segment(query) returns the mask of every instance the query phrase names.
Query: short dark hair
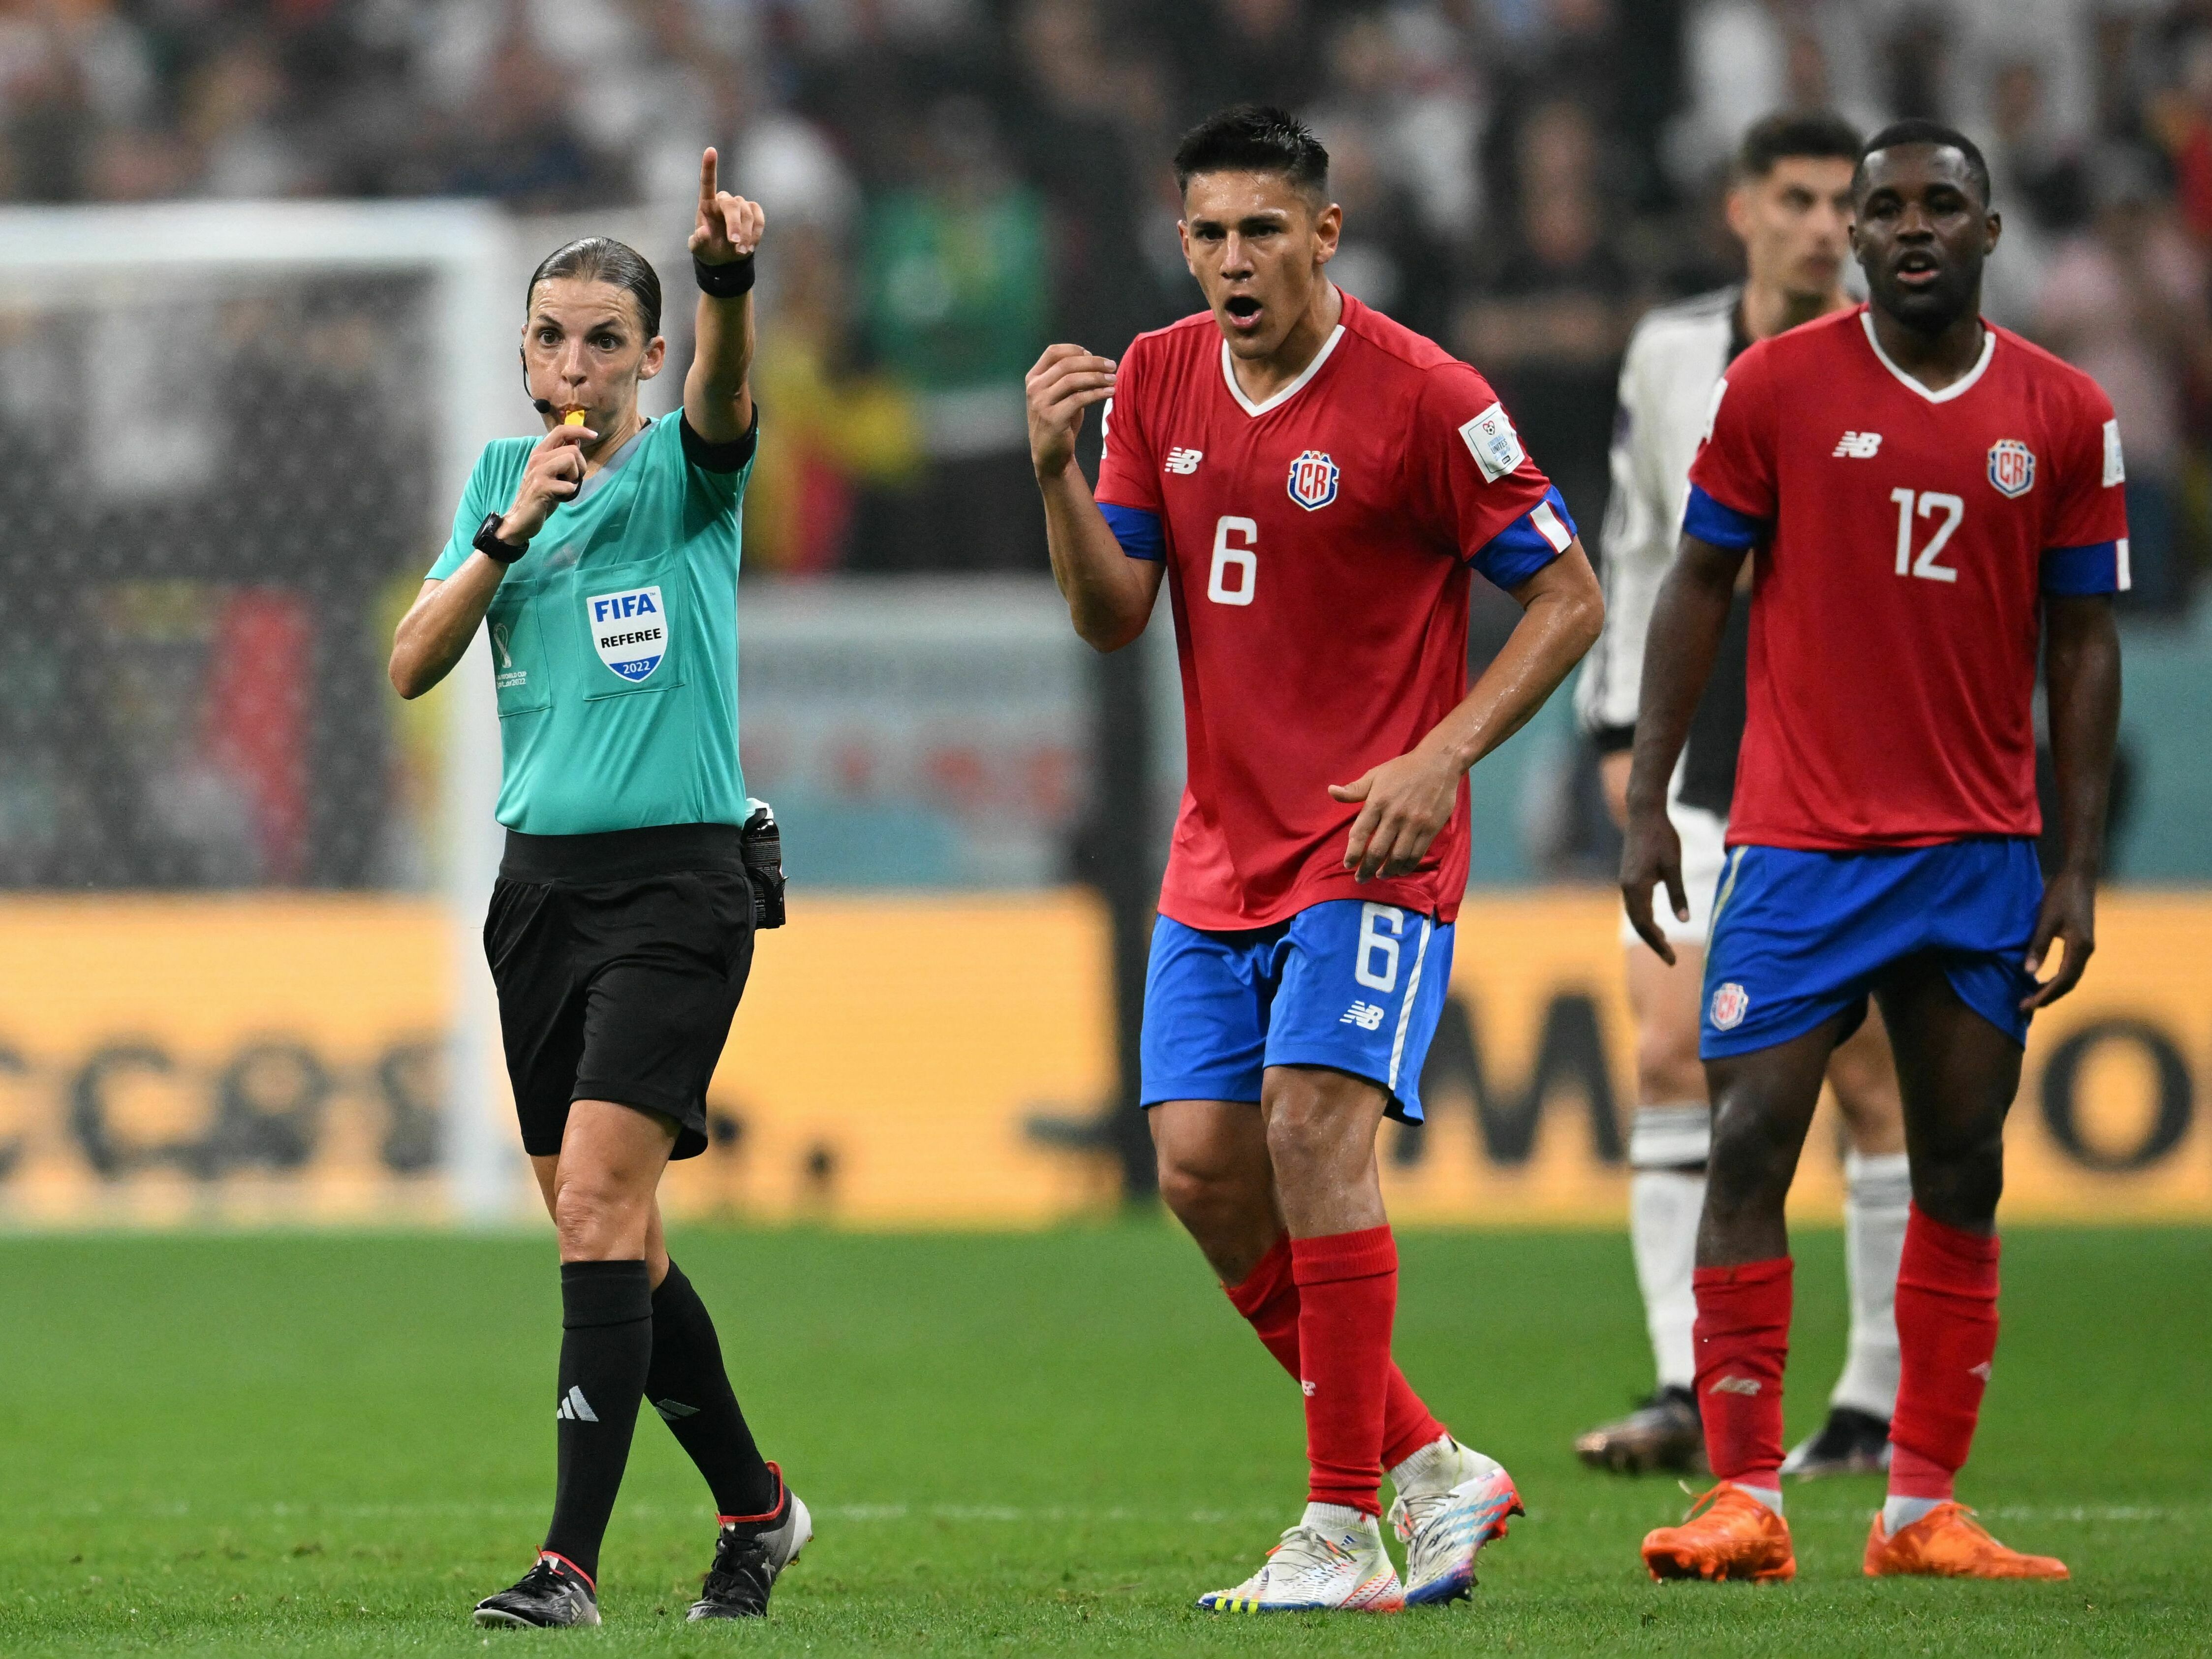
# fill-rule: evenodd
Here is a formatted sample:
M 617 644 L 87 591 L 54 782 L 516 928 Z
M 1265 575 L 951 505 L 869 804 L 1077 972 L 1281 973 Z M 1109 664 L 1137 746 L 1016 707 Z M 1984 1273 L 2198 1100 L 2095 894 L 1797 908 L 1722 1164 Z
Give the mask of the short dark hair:
M 1310 129 L 1284 109 L 1270 105 L 1241 104 L 1221 110 L 1193 127 L 1183 136 L 1175 153 L 1174 166 L 1179 189 L 1186 191 L 1193 176 L 1221 172 L 1279 173 L 1310 198 L 1326 198 L 1329 159 L 1327 150 Z
M 575 240 L 550 252 L 533 271 L 526 292 L 526 308 L 532 302 L 536 288 L 541 282 L 559 278 L 603 281 L 628 291 L 636 304 L 647 342 L 659 334 L 663 294 L 658 275 L 647 259 L 627 244 L 611 238 L 595 236 Z
M 1852 186 L 1855 196 L 1863 185 L 1867 161 L 1876 152 L 1901 146 L 1917 145 L 1954 149 L 1960 153 L 1985 210 L 1991 205 L 1992 183 L 1989 164 L 1976 143 L 1954 128 L 1932 119 L 1911 118 L 1891 124 L 1868 139 L 1860 154 Z
M 1763 117 L 1746 130 L 1738 148 L 1735 166 L 1739 179 L 1765 179 L 1780 161 L 1800 157 L 1840 160 L 1856 164 L 1862 155 L 1862 136 L 1852 124 L 1832 111 L 1780 111 Z

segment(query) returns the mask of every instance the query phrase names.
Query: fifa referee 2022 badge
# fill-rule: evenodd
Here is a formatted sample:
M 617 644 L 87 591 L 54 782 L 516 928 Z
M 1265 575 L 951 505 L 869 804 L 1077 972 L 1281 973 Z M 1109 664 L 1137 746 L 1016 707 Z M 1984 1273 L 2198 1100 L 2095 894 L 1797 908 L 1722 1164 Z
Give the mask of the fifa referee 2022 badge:
M 521 1135 L 559 1239 L 563 1315 L 556 1406 L 557 1477 L 552 1519 L 529 1573 L 474 1608 L 480 1626 L 598 1625 L 598 1558 L 641 1403 L 649 1401 L 709 1483 L 720 1526 L 695 1620 L 762 1614 L 775 1578 L 812 1535 L 808 1511 L 758 1449 L 725 1370 L 714 1326 L 696 1290 L 667 1256 L 656 1188 L 667 1163 L 706 1148 L 705 1094 L 750 973 L 757 931 L 784 920 L 780 842 L 772 811 L 745 794 L 738 745 L 737 594 L 743 496 L 757 452 L 757 412 L 748 380 L 755 347 L 754 258 L 765 227 L 760 206 L 719 188 L 716 151 L 704 151 L 691 249 L 696 281 L 696 343 L 679 415 L 654 420 L 640 412 L 640 385 L 664 369 L 660 282 L 648 262 L 623 242 L 588 236 L 549 253 L 530 278 L 519 351 L 526 391 L 544 431 L 489 443 L 463 492 L 450 539 L 396 633 L 389 677 L 402 697 L 419 696 L 452 672 L 481 626 L 489 631 L 503 757 L 496 814 L 507 842 L 484 932 Z

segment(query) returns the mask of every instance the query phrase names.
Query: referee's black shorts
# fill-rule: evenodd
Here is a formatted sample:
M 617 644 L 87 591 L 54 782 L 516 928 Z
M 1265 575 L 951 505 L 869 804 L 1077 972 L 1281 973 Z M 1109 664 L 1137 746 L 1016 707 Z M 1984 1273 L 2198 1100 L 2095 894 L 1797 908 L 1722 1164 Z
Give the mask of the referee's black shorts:
M 497 993 L 504 1048 L 526 1152 L 557 1154 L 572 1101 L 599 1098 L 659 1115 L 678 1126 L 673 1158 L 694 1158 L 708 1146 L 705 1095 L 748 977 L 754 949 L 753 901 L 736 825 L 683 824 L 588 835 L 544 836 L 510 831 L 483 934 Z

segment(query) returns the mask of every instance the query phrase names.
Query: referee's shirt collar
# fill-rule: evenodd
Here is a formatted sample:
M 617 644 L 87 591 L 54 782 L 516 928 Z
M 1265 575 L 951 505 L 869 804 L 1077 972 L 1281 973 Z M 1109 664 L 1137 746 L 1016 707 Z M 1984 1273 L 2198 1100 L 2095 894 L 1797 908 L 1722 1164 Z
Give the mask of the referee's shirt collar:
M 570 498 L 569 505 L 579 505 L 592 496 L 631 459 L 644 438 L 655 422 L 652 417 L 647 417 L 640 429 L 580 485 L 575 495 Z

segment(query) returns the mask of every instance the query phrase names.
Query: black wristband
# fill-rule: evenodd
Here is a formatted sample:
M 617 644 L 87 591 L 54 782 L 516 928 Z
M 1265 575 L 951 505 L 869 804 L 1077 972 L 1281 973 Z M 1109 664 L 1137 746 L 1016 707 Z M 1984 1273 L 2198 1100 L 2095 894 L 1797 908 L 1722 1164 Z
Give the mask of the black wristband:
M 751 254 L 731 262 L 710 264 L 694 256 L 695 276 L 700 289 L 710 297 L 726 299 L 738 297 L 752 289 L 755 281 L 755 259 Z
M 488 514 L 480 525 L 471 544 L 474 549 L 502 565 L 511 565 L 526 555 L 530 549 L 527 542 L 519 544 L 504 541 L 497 534 L 505 515 L 497 512 Z

